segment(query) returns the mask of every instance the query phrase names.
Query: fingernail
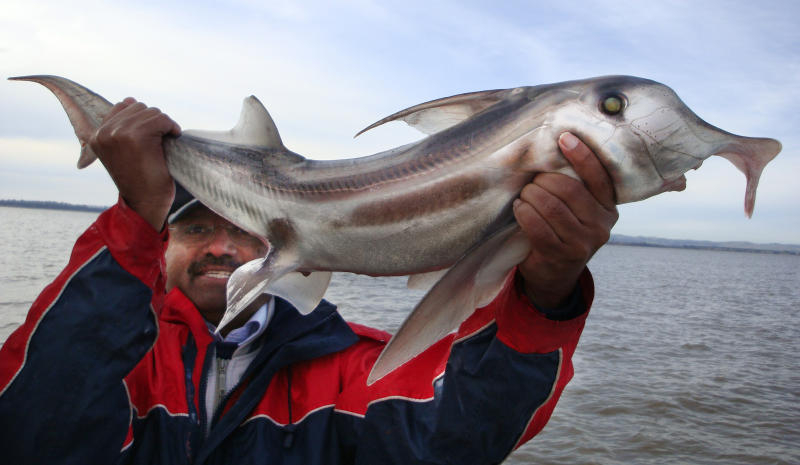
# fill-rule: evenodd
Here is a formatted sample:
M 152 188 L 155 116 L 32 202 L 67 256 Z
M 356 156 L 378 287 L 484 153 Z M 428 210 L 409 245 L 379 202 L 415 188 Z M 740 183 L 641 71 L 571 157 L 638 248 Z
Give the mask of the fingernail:
M 569 132 L 565 132 L 560 135 L 560 142 L 565 149 L 570 150 L 574 149 L 579 144 L 579 139 L 575 136 Z
M 522 202 L 519 198 L 518 198 L 513 201 L 513 209 L 517 209 Z

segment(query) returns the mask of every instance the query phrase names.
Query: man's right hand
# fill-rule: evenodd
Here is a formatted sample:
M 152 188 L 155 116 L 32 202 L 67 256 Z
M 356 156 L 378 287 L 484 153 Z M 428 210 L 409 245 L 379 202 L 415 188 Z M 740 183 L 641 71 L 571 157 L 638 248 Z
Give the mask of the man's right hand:
M 167 169 L 162 146 L 163 135 L 180 135 L 181 129 L 171 118 L 156 108 L 150 108 L 132 98 L 127 98 L 112 108 L 89 142 L 91 148 L 101 161 L 113 180 L 126 203 L 158 231 L 162 229 L 174 198 L 175 186 L 172 178 Z

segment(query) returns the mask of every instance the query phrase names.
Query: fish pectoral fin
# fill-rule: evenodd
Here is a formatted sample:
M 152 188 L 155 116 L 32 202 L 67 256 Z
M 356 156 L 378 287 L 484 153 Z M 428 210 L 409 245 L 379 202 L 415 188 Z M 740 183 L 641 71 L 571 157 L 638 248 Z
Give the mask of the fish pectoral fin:
M 262 294 L 266 292 L 267 287 L 273 282 L 278 280 L 283 276 L 296 269 L 295 254 L 288 251 L 280 251 L 275 248 L 271 248 L 265 257 L 250 261 L 238 267 L 229 277 L 226 288 L 226 311 L 217 327 L 217 334 L 230 323 Z
M 483 263 L 475 278 L 475 308 L 480 308 L 489 304 L 499 293 L 502 289 L 509 273 L 515 266 L 523 261 L 529 254 L 531 249 L 529 239 L 522 232 L 515 223 L 512 231 L 506 232 L 507 236 L 494 254 L 488 257 Z
M 217 335 L 263 293 L 264 288 L 268 285 L 270 280 L 277 274 L 270 264 L 270 254 L 266 257 L 253 260 L 238 267 L 230 276 L 226 287 L 226 300 L 227 308 L 221 320 L 217 326 Z
M 431 289 L 449 270 L 449 268 L 445 268 L 445 269 L 424 273 L 409 275 L 407 282 L 407 288 L 412 290 L 427 291 Z
M 442 338 L 455 331 L 476 309 L 492 300 L 502 288 L 508 274 L 527 254 L 526 241 L 517 224 L 513 223 L 500 230 L 466 254 L 449 270 L 423 298 L 407 318 L 379 356 L 368 377 L 367 384 L 371 385 L 423 352 Z
M 239 119 L 237 123 L 231 130 L 224 131 L 188 130 L 182 132 L 189 135 L 237 145 L 253 146 L 284 151 L 286 150 L 283 144 L 276 126 L 273 120 L 264 106 L 254 95 L 244 99 Z
M 102 97 L 96 94 L 87 88 L 63 77 L 46 75 L 13 77 L 9 80 L 29 81 L 38 83 L 49 89 L 58 99 L 62 105 L 71 123 L 82 148 L 77 168 L 84 168 L 93 162 L 97 157 L 89 147 L 88 142 L 112 107 L 112 104 Z
M 461 94 L 434 100 L 413 106 L 393 114 L 374 123 L 357 133 L 355 137 L 367 131 L 390 121 L 402 120 L 412 127 L 426 134 L 433 134 L 456 125 L 500 101 L 507 95 L 509 89 L 499 89 Z
M 313 272 L 307 275 L 299 272 L 290 272 L 272 282 L 265 288 L 264 292 L 283 298 L 293 305 L 301 314 L 307 314 L 314 310 L 322 299 L 327 289 L 331 279 L 332 272 Z

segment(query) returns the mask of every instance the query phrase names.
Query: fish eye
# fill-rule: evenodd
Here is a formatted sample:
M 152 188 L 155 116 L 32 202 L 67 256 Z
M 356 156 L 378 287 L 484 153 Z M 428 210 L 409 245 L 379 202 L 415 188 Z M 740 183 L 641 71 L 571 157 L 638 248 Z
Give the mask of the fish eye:
M 624 100 L 622 96 L 616 95 L 610 95 L 603 98 L 600 106 L 602 111 L 607 114 L 611 115 L 615 115 L 621 112 L 624 106 Z

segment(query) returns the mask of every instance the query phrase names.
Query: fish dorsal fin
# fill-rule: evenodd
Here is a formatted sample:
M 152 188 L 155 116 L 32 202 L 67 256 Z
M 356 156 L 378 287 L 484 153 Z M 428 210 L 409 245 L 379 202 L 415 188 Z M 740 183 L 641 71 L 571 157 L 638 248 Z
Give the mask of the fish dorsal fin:
M 227 131 L 186 130 L 185 134 L 237 145 L 255 146 L 273 149 L 285 149 L 276 126 L 273 120 L 264 106 L 254 95 L 244 99 L 239 120 L 233 128 Z
M 426 134 L 433 134 L 456 125 L 502 100 L 508 93 L 514 91 L 509 89 L 500 89 L 460 94 L 434 100 L 413 106 L 393 114 L 376 122 L 357 133 L 355 137 L 367 131 L 390 121 L 401 120 L 418 130 Z

